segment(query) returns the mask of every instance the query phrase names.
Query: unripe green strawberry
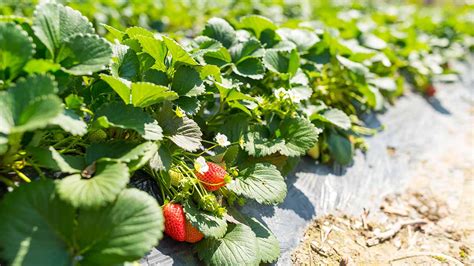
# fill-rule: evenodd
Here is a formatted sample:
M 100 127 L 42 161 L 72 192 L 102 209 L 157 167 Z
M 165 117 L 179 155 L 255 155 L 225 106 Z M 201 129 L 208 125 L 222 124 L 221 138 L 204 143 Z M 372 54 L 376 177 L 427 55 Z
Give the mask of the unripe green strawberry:
M 178 187 L 180 183 L 180 182 L 184 177 L 184 175 L 180 172 L 175 169 L 170 169 L 168 172 L 168 173 L 170 177 L 170 181 L 173 186 Z
M 203 185 L 208 191 L 214 191 L 225 185 L 225 179 L 227 175 L 227 173 L 224 168 L 217 164 L 211 162 L 207 162 L 208 167 L 208 171 L 201 173 L 196 171 L 196 175 Z
M 94 142 L 99 142 L 103 141 L 107 138 L 107 134 L 104 130 L 100 129 L 93 131 L 89 133 L 88 137 L 89 141 Z
M 314 159 L 318 159 L 320 155 L 320 152 L 318 143 L 317 142 L 314 146 L 307 151 L 307 155 Z
M 185 241 L 186 237 L 186 225 L 185 227 L 186 222 L 185 215 L 183 209 L 181 205 L 176 203 L 169 203 L 163 206 L 163 214 L 165 221 L 165 233 L 169 236 L 175 240 L 180 242 Z

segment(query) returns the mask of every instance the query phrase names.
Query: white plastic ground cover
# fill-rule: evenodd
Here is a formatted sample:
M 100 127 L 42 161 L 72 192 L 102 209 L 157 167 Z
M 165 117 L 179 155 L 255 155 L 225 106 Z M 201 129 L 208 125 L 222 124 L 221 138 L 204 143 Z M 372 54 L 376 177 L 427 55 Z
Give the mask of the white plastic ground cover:
M 248 203 L 243 212 L 256 217 L 273 231 L 280 243 L 282 253 L 276 265 L 290 265 L 292 251 L 303 237 L 304 230 L 315 217 L 338 210 L 351 214 L 359 214 L 365 208 L 376 208 L 386 194 L 401 190 L 406 186 L 415 165 L 426 158 L 432 153 L 442 150 L 443 144 L 449 141 L 452 130 L 463 130 L 467 132 L 474 129 L 469 120 L 474 104 L 474 67 L 465 67 L 462 82 L 438 85 L 437 98 L 428 100 L 419 95 L 409 93 L 397 101 L 396 105 L 384 113 L 367 117 L 368 124 L 375 129 L 385 124 L 385 130 L 372 137 L 368 138 L 369 150 L 366 154 L 358 153 L 352 165 L 347 167 L 319 165 L 307 158 L 303 159 L 295 171 L 287 177 L 288 195 L 283 203 L 274 207 Z M 192 244 L 178 243 L 166 237 L 139 262 L 143 265 L 149 266 L 160 265 L 199 265 L 198 259 L 192 254 Z

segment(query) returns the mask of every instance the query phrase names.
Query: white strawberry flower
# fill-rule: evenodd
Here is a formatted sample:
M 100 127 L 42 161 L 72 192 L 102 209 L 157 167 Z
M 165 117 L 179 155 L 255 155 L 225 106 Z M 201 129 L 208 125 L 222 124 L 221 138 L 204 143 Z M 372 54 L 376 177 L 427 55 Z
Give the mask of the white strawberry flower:
M 202 174 L 206 173 L 209 169 L 209 168 L 204 157 L 200 156 L 194 161 L 194 166 L 195 170 Z
M 274 93 L 275 97 L 280 100 L 282 99 L 286 99 L 288 97 L 287 92 L 284 88 L 280 88 L 274 91 Z
M 231 144 L 228 140 L 227 136 L 223 134 L 219 133 L 217 133 L 217 136 L 216 134 L 215 139 L 218 145 L 222 147 L 226 147 L 230 145 Z

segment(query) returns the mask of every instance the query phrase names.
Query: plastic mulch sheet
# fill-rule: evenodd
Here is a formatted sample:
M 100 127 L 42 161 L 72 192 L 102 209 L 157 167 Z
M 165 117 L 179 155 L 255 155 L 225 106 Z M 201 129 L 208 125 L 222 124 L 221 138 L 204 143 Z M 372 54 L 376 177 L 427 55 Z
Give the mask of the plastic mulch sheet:
M 351 214 L 359 214 L 363 208 L 376 208 L 381 202 L 384 195 L 403 189 L 407 183 L 415 165 L 443 146 L 445 142 L 450 141 L 451 130 L 462 130 L 469 132 L 474 126 L 469 122 L 473 104 L 474 72 L 472 67 L 463 66 L 465 74 L 461 82 L 450 84 L 438 84 L 437 98 L 428 100 L 419 95 L 410 93 L 400 99 L 384 113 L 367 116 L 366 121 L 371 128 L 379 128 L 382 124 L 386 128 L 375 136 L 367 138 L 369 149 L 366 154 L 357 152 L 353 164 L 347 167 L 319 165 L 308 158 L 303 158 L 296 170 L 287 177 L 288 193 L 285 201 L 277 206 L 265 206 L 249 203 L 242 211 L 256 217 L 270 228 L 280 241 L 281 256 L 276 265 L 291 265 L 291 252 L 302 238 L 305 229 L 315 217 L 339 210 Z M 199 263 L 192 251 L 192 245 L 175 242 L 165 236 L 161 243 L 139 262 L 143 265 L 194 265 Z

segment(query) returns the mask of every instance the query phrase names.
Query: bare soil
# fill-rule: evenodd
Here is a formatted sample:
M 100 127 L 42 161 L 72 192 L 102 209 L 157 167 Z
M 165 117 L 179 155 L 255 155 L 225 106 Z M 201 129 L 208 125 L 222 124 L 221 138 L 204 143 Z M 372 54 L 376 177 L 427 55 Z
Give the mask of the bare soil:
M 474 133 L 472 129 L 468 134 L 452 137 L 463 137 L 457 142 L 465 145 L 461 147 L 448 147 L 425 161 L 420 162 L 405 192 L 387 196 L 377 212 L 369 213 L 365 211 L 358 217 L 337 213 L 316 219 L 307 229 L 301 243 L 292 255 L 292 264 L 297 265 L 386 265 L 411 265 L 415 264 L 430 265 L 474 265 Z

